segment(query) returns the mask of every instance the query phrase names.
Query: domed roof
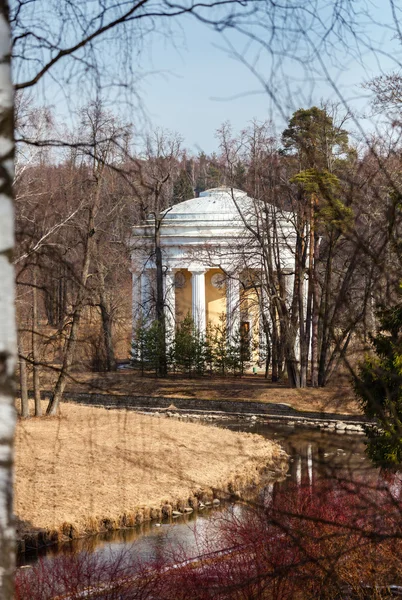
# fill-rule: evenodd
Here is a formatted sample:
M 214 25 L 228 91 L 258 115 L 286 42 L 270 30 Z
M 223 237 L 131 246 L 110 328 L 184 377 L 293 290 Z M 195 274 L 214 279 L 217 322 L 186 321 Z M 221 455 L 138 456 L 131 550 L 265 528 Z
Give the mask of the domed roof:
M 184 201 L 169 208 L 161 213 L 160 228 L 160 243 L 165 263 L 172 268 L 188 268 L 195 265 L 225 266 L 230 272 L 234 261 L 238 259 L 237 248 L 246 240 L 248 245 L 250 237 L 247 225 L 253 226 L 259 217 L 270 210 L 269 206 L 251 198 L 241 190 L 225 187 L 220 187 L 203 191 L 199 197 Z M 132 256 L 134 269 L 151 268 L 155 266 L 153 262 L 155 238 L 155 216 L 151 215 L 141 225 L 133 226 L 132 247 Z M 280 219 L 279 235 L 284 235 L 284 248 L 288 246 L 292 224 L 289 214 L 282 212 L 276 216 L 276 209 L 272 205 L 272 219 Z M 258 263 L 260 253 L 256 245 L 255 257 Z
M 188 219 L 197 220 L 225 220 L 239 219 L 240 215 L 239 212 L 249 211 L 252 206 L 252 199 L 244 192 L 237 189 L 225 187 L 217 187 L 201 192 L 199 197 L 184 201 L 164 211 L 165 216 L 164 220 Z

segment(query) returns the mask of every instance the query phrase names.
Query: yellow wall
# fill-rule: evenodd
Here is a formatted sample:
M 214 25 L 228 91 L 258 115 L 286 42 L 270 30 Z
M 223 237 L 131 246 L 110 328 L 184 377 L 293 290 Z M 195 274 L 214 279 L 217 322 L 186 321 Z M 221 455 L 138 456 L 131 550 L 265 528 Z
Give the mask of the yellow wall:
M 217 324 L 222 313 L 226 314 L 226 288 L 219 289 L 214 287 L 211 282 L 211 277 L 217 273 L 222 273 L 221 269 L 211 269 L 206 272 L 205 277 L 206 301 L 206 318 L 207 324 Z M 188 270 L 182 269 L 179 271 L 186 277 L 186 282 L 184 288 L 176 288 L 175 292 L 176 308 L 176 321 L 178 322 L 184 319 L 188 313 L 191 315 L 192 301 L 192 291 L 191 274 Z
M 185 286 L 182 288 L 175 288 L 175 306 L 176 322 L 179 322 L 185 318 L 189 313 L 191 316 L 192 308 L 192 292 L 191 273 L 185 269 L 181 269 L 179 272 L 185 276 L 186 280 Z
M 259 354 L 258 348 L 259 342 L 259 333 L 260 325 L 259 314 L 258 297 L 256 291 L 252 289 L 247 290 L 241 289 L 240 296 L 241 320 L 251 321 L 252 331 L 252 339 L 250 340 L 252 343 L 251 350 L 252 348 L 252 359 L 257 362 Z
M 217 269 L 211 269 L 207 271 L 205 276 L 206 294 L 206 316 L 207 324 L 215 325 L 219 323 L 219 319 L 222 314 L 226 314 L 226 287 L 219 289 L 214 287 L 211 282 L 212 276 L 217 273 L 223 273 L 221 270 L 216 268 Z
M 218 268 L 208 270 L 205 275 L 206 303 L 206 317 L 207 325 L 212 324 L 212 325 L 219 324 L 219 320 L 222 314 L 226 314 L 226 287 L 219 289 L 214 287 L 211 282 L 212 275 L 223 272 Z M 249 320 L 251 316 L 252 328 L 252 335 L 254 344 L 258 346 L 259 326 L 259 313 L 257 296 L 254 290 L 244 290 L 240 287 L 240 303 L 241 319 Z M 184 288 L 176 288 L 175 292 L 176 308 L 176 322 L 179 322 L 185 318 L 187 314 L 191 315 L 192 303 L 192 292 L 191 273 L 185 269 L 179 270 L 185 277 L 186 280 Z M 254 360 L 258 358 L 257 353 L 253 351 L 253 355 Z

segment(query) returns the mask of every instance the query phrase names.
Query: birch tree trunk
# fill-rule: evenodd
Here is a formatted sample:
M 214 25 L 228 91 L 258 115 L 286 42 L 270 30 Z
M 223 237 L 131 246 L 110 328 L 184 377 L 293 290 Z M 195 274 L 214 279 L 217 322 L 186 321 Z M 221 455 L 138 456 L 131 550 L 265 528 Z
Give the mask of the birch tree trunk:
M 20 348 L 19 355 L 20 384 L 21 406 L 21 418 L 29 418 L 29 404 L 28 395 L 27 372 L 27 368 L 26 361 L 22 354 L 21 350 Z
M 15 425 L 15 412 L 12 380 L 15 366 L 17 346 L 15 324 L 14 291 L 14 273 L 12 265 L 12 254 L 14 242 L 13 209 L 13 201 L 12 190 L 14 158 L 13 119 L 13 91 L 10 68 L 10 42 L 9 9 L 7 0 L 0 0 L 0 279 L 1 283 L 0 288 L 0 599 L 11 600 L 13 596 L 13 585 L 15 562 L 15 537 L 13 519 L 13 486 L 12 482 L 13 454 L 13 437 Z
M 42 416 L 41 396 L 40 385 L 40 375 L 39 370 L 40 366 L 39 361 L 38 336 L 37 328 L 38 326 L 38 305 L 37 282 L 37 265 L 34 263 L 33 270 L 33 286 L 32 323 L 32 348 L 33 370 L 33 388 L 34 396 L 35 416 L 39 417 Z

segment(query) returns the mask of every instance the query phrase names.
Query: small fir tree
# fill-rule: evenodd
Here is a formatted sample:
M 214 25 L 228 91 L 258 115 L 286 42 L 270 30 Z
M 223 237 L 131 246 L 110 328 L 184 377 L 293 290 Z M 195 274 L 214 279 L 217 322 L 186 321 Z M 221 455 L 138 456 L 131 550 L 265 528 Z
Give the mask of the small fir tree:
M 371 341 L 375 352 L 375 356 L 368 356 L 360 366 L 359 375 L 354 382 L 355 391 L 366 416 L 371 419 L 375 419 L 376 423 L 366 428 L 367 439 L 367 452 L 374 463 L 386 468 L 400 468 L 402 464 L 402 302 L 394 307 L 382 310 L 379 314 L 380 330 L 375 336 L 371 336 Z
M 217 324 L 209 326 L 207 336 L 207 354 L 209 358 L 212 370 L 213 370 L 224 376 L 229 371 L 233 371 L 233 374 L 243 374 L 244 370 L 244 365 L 246 358 L 243 346 L 243 339 L 239 330 L 229 336 L 227 327 L 225 314 L 221 314 Z
M 174 361 L 177 368 L 187 372 L 190 376 L 195 372 L 198 374 L 203 374 L 205 370 L 206 346 L 204 338 L 197 330 L 190 315 L 187 315 L 183 321 L 178 325 L 175 336 L 174 343 Z
M 164 363 L 166 365 L 165 354 L 166 346 L 165 344 L 163 327 L 159 321 L 155 320 L 150 327 L 145 330 L 144 343 L 143 359 L 146 366 L 150 369 L 155 371 L 156 377 L 160 376 L 162 372 Z
M 224 375 L 228 367 L 227 344 L 227 333 L 226 318 L 224 314 L 221 314 L 218 323 L 214 325 L 210 325 L 208 330 L 207 337 L 209 343 L 211 355 L 211 362 L 213 371 L 217 372 L 222 375 Z
M 227 362 L 228 368 L 232 370 L 234 375 L 238 374 L 243 375 L 244 367 L 244 354 L 242 346 L 243 346 L 241 338 L 240 331 L 238 331 L 231 335 L 227 342 Z
M 144 358 L 146 339 L 146 335 L 147 329 L 144 322 L 142 318 L 137 320 L 135 325 L 134 336 L 131 346 L 131 355 L 130 359 L 133 366 L 139 366 L 141 371 L 141 375 L 144 376 Z

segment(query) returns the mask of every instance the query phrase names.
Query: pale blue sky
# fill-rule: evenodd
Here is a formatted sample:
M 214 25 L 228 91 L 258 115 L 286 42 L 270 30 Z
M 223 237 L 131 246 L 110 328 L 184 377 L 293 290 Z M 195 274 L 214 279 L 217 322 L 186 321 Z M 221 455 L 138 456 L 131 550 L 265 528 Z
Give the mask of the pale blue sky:
M 367 93 L 361 87 L 362 82 L 382 72 L 399 69 L 402 58 L 402 46 L 395 37 L 396 28 L 391 9 L 391 0 L 359 0 L 351 4 L 362 8 L 368 12 L 357 14 L 353 32 L 343 34 L 344 47 L 335 43 L 333 48 L 319 53 L 307 66 L 289 58 L 273 57 L 258 45 L 252 45 L 245 50 L 246 39 L 234 30 L 226 37 L 237 52 L 252 62 L 257 76 L 246 66 L 231 56 L 224 37 L 190 17 L 183 18 L 167 35 L 154 34 L 148 38 L 134 68 L 145 74 L 137 86 L 148 121 L 147 125 L 165 128 L 183 135 L 185 146 L 192 152 L 203 150 L 208 153 L 217 149 L 215 130 L 228 119 L 236 130 L 243 128 L 254 118 L 260 120 L 271 119 L 279 132 L 284 128 L 284 119 L 290 116 L 294 110 L 327 100 L 339 100 L 334 88 L 328 81 L 328 75 L 336 84 L 336 89 L 359 116 L 359 124 L 365 128 L 374 128 L 371 119 L 360 119 L 367 111 Z M 62 89 L 48 80 L 42 84 L 47 99 L 66 120 L 68 112 L 74 110 L 85 98 L 84 86 L 69 104 L 67 111 Z M 145 121 L 137 108 L 127 109 L 125 92 L 119 92 L 120 96 L 109 96 L 114 110 L 123 110 L 125 116 L 142 128 Z M 285 48 L 298 59 L 306 50 L 302 42 L 300 47 Z M 263 88 L 263 83 L 259 78 L 268 82 L 275 100 Z M 327 9 L 324 2 L 319 3 L 323 7 L 323 17 L 332 6 L 332 0 L 328 0 Z M 257 24 L 248 29 L 262 36 Z M 105 68 L 110 65 L 105 47 Z M 356 30 L 360 39 L 358 45 L 353 34 Z
M 150 62 L 155 70 L 166 71 L 166 75 L 152 76 L 146 83 L 144 101 L 153 124 L 172 129 L 182 134 L 186 145 L 191 150 L 202 149 L 208 152 L 217 148 L 214 133 L 223 121 L 230 120 L 235 130 L 243 127 L 254 118 L 261 120 L 272 119 L 279 131 L 283 128 L 284 116 L 290 116 L 295 109 L 319 103 L 321 99 L 339 100 L 333 86 L 327 81 L 323 69 L 327 68 L 330 77 L 343 98 L 359 117 L 359 123 L 365 128 L 374 128 L 371 119 L 363 119 L 369 113 L 367 92 L 361 88 L 361 83 L 382 72 L 398 69 L 402 56 L 400 43 L 395 37 L 396 27 L 388 0 L 378 0 L 365 4 L 369 13 L 357 16 L 360 26 L 358 31 L 361 41 L 354 47 L 355 39 L 350 35 L 350 47 L 337 49 L 323 58 L 324 65 L 316 61 L 316 73 L 303 71 L 300 65 L 289 59 L 283 61 L 284 71 L 276 69 L 274 77 L 270 78 L 271 59 L 264 52 L 255 64 L 259 75 L 275 87 L 275 102 L 270 99 L 261 82 L 244 64 L 230 56 L 222 36 L 189 18 L 185 20 L 183 28 L 184 39 L 178 37 L 177 48 L 160 40 L 154 42 Z M 240 55 L 245 45 L 244 38 L 233 31 L 229 39 Z M 248 56 L 254 59 L 258 50 L 249 49 Z

